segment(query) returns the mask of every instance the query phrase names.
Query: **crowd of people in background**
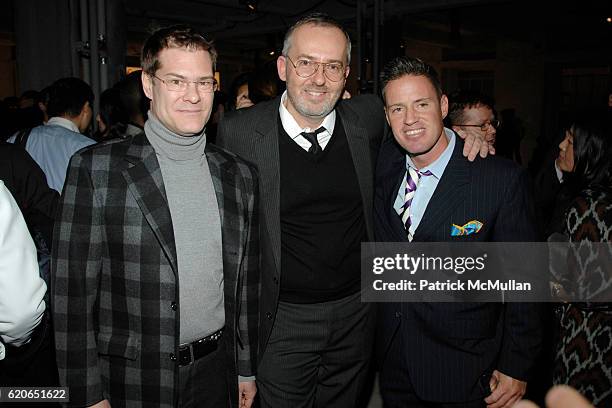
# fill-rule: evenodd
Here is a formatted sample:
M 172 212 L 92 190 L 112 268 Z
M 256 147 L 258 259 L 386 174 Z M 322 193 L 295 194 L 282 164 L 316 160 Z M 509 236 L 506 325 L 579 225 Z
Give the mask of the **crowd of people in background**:
M 228 386 L 232 395 L 220 394 L 216 404 L 249 407 L 257 391 L 261 407 L 363 407 L 372 351 L 377 343 L 383 399 L 386 407 L 508 406 L 526 396 L 539 400 L 552 384 L 569 384 L 596 406 L 612 406 L 612 304 L 596 300 L 612 290 L 611 272 L 605 271 L 584 302 L 563 301 L 580 291 L 576 276 L 555 276 L 551 283 L 560 303 L 460 309 L 446 305 L 384 304 L 375 323 L 374 307 L 359 301 L 359 243 L 366 241 L 451 241 L 446 230 L 426 229 L 462 206 L 487 222 L 477 239 L 489 241 L 547 241 L 555 232 L 571 243 L 599 243 L 612 241 L 612 107 L 603 105 L 571 116 L 559 134 L 565 137 L 538 150 L 551 152 L 526 168 L 520 147 L 526 130 L 513 109 L 496 110 L 493 98 L 473 89 L 443 90 L 433 67 L 414 57 L 392 60 L 382 72 L 382 96 L 343 95 L 350 64 L 350 41 L 344 28 L 328 16 L 315 14 L 299 21 L 289 31 L 279 61 L 238 75 L 224 93 L 213 78 L 216 49 L 191 27 L 161 29 L 148 39 L 143 52 L 143 70 L 130 73 L 95 99 L 91 87 L 79 78 L 61 78 L 39 91 L 30 90 L 0 103 L 0 385 L 70 386 L 81 405 L 136 404 L 199 405 L 198 395 Z M 201 344 L 212 344 L 220 353 L 204 385 L 194 385 Z M 487 319 L 506 327 L 477 344 Z M 465 339 L 447 343 L 446 325 L 454 326 Z M 466 329 L 457 323 L 458 316 L 480 322 Z M 201 325 L 193 322 L 200 309 L 210 314 Z M 207 302 L 197 299 L 198 285 L 205 285 Z M 144 382 L 151 382 L 158 396 L 146 395 Z M 176 271 L 192 288 L 169 279 Z M 196 276 L 204 256 L 206 279 Z M 528 326 L 531 334 L 508 338 Z M 511 353 L 505 349 L 508 340 L 516 344 Z M 470 182 L 470 194 L 458 190 Z M 465 200 L 449 205 L 455 195 Z

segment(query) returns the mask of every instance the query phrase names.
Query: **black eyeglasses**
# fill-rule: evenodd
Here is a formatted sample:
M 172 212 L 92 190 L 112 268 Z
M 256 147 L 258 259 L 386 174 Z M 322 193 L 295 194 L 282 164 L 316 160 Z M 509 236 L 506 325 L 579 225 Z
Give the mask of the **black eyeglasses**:
M 169 79 L 164 79 L 160 78 L 155 75 L 150 75 L 157 79 L 165 85 L 168 91 L 175 92 L 184 92 L 187 88 L 190 83 L 194 83 L 198 92 L 206 93 L 210 93 L 217 90 L 217 82 L 214 78 L 197 81 L 189 81 L 182 79 L 175 78 Z
M 337 62 L 326 63 L 313 61 L 305 59 L 300 59 L 295 62 L 293 62 L 289 56 L 285 56 L 291 63 L 293 65 L 297 75 L 303 78 L 307 78 L 312 76 L 319 70 L 319 66 L 323 66 L 323 72 L 327 79 L 334 82 L 342 80 L 346 71 L 344 64 Z
M 480 128 L 483 132 L 488 130 L 489 126 L 491 126 L 495 129 L 499 128 L 500 124 L 501 124 L 500 120 L 496 119 L 495 119 L 488 122 L 486 122 L 480 125 L 479 125 L 458 124 L 454 126 L 474 127 L 476 127 Z

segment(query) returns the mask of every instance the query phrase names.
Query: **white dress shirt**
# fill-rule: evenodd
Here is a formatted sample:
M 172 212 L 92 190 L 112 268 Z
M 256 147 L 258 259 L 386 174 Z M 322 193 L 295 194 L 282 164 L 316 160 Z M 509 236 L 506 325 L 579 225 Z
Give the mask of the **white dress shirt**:
M 76 133 L 80 133 L 80 131 L 76 125 L 70 120 L 60 117 L 52 117 L 44 124 L 47 126 L 54 126 L 52 125 L 60 126 L 64 128 L 72 131 Z
M 300 127 L 297 122 L 285 106 L 287 95 L 286 91 L 282 94 L 279 112 L 282 125 L 285 131 L 292 139 L 296 143 L 305 150 L 308 151 L 312 144 L 300 133 L 304 132 L 313 132 L 317 129 L 305 128 Z M 317 135 L 317 140 L 322 150 L 324 150 L 330 140 L 334 130 L 336 115 L 335 109 L 331 111 L 323 120 L 320 126 L 324 127 L 326 131 L 323 131 Z

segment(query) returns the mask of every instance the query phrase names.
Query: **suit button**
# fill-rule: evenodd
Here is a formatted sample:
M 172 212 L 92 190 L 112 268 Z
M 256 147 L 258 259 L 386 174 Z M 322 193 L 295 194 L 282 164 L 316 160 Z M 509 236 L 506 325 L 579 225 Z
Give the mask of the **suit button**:
M 275 275 L 273 278 L 273 282 L 276 284 L 278 284 L 278 279 Z
M 266 318 L 268 319 L 272 319 L 272 314 L 271 312 L 267 312 L 266 314 Z
M 397 318 L 401 318 L 402 316 L 401 312 L 397 311 L 395 313 L 395 317 Z
M 177 359 L 175 354 L 174 353 L 170 353 L 170 355 L 169 356 L 171 361 L 176 361 Z
M 176 303 L 177 302 L 172 302 L 171 305 L 171 309 L 174 311 L 176 311 L 178 307 Z

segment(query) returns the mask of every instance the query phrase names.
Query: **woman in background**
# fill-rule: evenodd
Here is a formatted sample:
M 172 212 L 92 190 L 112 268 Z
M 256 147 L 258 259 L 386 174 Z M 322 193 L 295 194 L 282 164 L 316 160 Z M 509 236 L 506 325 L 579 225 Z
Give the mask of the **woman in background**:
M 599 269 L 588 265 L 594 258 L 588 256 L 598 249 L 606 252 L 610 260 L 610 245 L 596 248 L 589 242 L 612 242 L 612 131 L 610 111 L 586 114 L 578 117 L 566 132 L 565 138 L 561 143 L 558 164 L 576 196 L 566 214 L 565 233 L 569 236 L 570 248 L 580 248 L 579 273 L 567 277 L 561 282 L 566 292 L 581 302 L 565 303 L 560 306 L 559 314 L 560 332 L 559 341 L 557 345 L 553 380 L 555 384 L 567 384 L 575 388 L 592 402 L 595 406 L 612 407 L 612 303 L 597 303 L 592 300 L 609 299 L 612 288 L 612 275 L 609 264 Z M 589 275 L 578 277 L 581 272 L 587 270 Z M 598 259 L 603 259 L 601 252 Z
M 252 73 L 248 72 L 240 74 L 236 77 L 232 83 L 230 93 L 228 110 L 238 110 L 244 108 L 250 107 L 254 105 L 249 96 L 249 83 Z

